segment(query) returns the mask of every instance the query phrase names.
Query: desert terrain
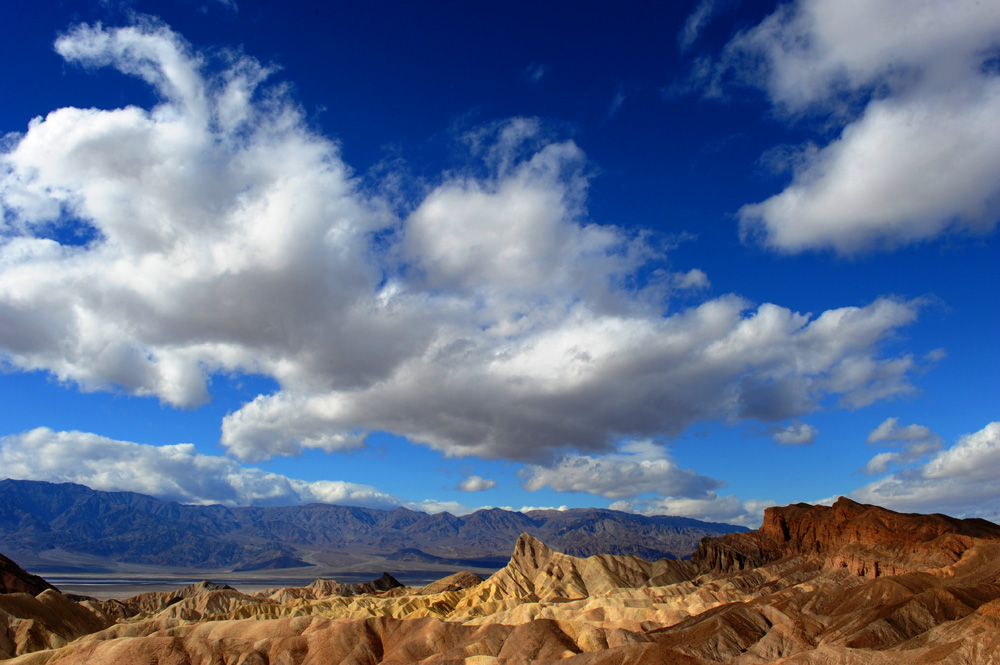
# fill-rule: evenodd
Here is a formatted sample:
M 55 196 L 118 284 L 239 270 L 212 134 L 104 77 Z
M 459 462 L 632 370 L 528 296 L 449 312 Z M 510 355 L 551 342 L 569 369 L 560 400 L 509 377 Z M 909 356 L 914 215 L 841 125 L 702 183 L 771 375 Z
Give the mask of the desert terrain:
M 248 592 L 206 581 L 169 592 L 151 592 L 113 601 L 66 595 L 4 558 L 0 605 L 0 655 L 13 665 L 129 663 L 187 664 L 314 663 L 558 663 L 574 664 L 677 663 L 687 665 L 770 663 L 860 664 L 1000 662 L 1000 526 L 981 520 L 958 520 L 939 515 L 901 514 L 841 498 L 832 506 L 793 505 L 768 509 L 760 530 L 705 538 L 690 560 L 662 559 L 655 561 L 620 555 L 572 556 L 555 551 L 533 536 L 522 534 L 507 565 L 487 578 L 461 572 L 421 587 L 403 586 L 389 574 L 363 585 L 319 579 L 307 585 Z

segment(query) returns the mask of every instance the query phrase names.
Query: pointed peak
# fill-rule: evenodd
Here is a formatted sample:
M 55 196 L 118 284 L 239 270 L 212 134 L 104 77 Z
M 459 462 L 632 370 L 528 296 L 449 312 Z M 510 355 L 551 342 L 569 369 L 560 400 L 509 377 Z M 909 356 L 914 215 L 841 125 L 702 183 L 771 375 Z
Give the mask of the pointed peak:
M 519 537 L 515 546 L 513 559 L 521 559 L 527 557 L 535 560 L 541 556 L 551 555 L 554 551 L 537 538 L 527 533 L 522 533 Z
M 543 542 L 534 536 L 526 532 L 522 532 L 519 536 L 517 541 L 516 548 L 531 547 L 539 547 L 537 546 L 546 547 Z
M 205 592 L 227 590 L 236 591 L 233 587 L 224 584 L 220 584 L 206 580 L 203 580 L 189 585 L 173 592 L 183 598 L 187 598 L 198 595 Z
M 403 587 L 404 585 L 388 572 L 383 572 L 382 576 L 372 581 L 371 584 L 376 590 L 384 591 L 396 588 Z
M 832 505 L 833 508 L 843 510 L 855 510 L 869 508 L 873 507 L 859 503 L 845 496 L 840 496 Z
M 313 582 L 309 584 L 306 588 L 323 593 L 332 594 L 340 590 L 341 586 L 337 581 L 324 578 L 320 576 L 316 578 Z

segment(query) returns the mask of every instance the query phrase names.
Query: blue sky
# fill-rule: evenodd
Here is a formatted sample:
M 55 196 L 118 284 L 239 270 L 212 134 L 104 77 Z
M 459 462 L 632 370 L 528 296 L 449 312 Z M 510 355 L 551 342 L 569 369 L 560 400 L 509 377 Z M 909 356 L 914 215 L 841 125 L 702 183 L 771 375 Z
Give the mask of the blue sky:
M 316 501 L 463 513 L 482 507 L 597 506 L 756 525 L 764 506 L 845 496 L 894 508 L 1000 519 L 1000 463 L 997 230 L 1000 206 L 1000 9 L 990 3 L 803 0 L 777 4 L 714 0 L 671 3 L 438 3 L 66 2 L 52 8 L 17 0 L 0 11 L 0 133 L 0 477 L 79 482 L 100 489 L 125 489 L 190 503 L 292 504 Z

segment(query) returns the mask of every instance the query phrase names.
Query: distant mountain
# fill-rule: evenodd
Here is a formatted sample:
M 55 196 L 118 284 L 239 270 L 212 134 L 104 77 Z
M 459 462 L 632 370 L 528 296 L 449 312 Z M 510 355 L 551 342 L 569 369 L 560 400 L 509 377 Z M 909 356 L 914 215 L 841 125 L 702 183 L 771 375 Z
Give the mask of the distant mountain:
M 546 510 L 523 513 L 498 509 L 482 510 L 460 517 L 445 513 L 431 515 L 402 508 L 387 510 L 320 504 L 290 507 L 259 507 L 189 506 L 130 492 L 101 492 L 79 485 L 3 479 L 0 483 L 0 540 L 12 557 L 38 570 L 99 570 L 101 563 L 237 570 L 271 570 L 308 565 L 318 552 L 338 552 L 380 556 L 394 561 L 428 561 L 488 567 L 502 565 L 521 532 L 530 534 L 576 557 L 596 554 L 635 555 L 648 560 L 690 557 L 703 537 L 746 531 L 741 527 L 670 516 L 644 516 L 603 509 Z

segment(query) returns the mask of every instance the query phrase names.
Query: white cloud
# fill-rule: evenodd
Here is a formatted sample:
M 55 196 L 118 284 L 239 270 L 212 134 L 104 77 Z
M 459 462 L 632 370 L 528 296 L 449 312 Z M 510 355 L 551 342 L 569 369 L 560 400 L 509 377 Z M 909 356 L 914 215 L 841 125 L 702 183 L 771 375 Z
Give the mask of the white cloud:
M 21 370 L 43 370 L 84 390 L 117 390 L 191 408 L 209 400 L 208 382 L 217 373 L 255 373 L 274 378 L 281 387 L 224 417 L 221 442 L 244 462 L 297 453 L 306 448 L 338 451 L 362 446 L 369 431 L 391 432 L 450 454 L 549 462 L 565 452 L 606 453 L 624 438 L 675 436 L 699 420 L 781 422 L 835 401 L 850 409 L 910 392 L 915 360 L 886 354 L 882 345 L 917 317 L 919 302 L 880 301 L 807 315 L 768 303 L 756 306 L 730 294 L 685 309 L 668 311 L 672 293 L 708 287 L 708 277 L 698 268 L 674 274 L 651 238 L 588 220 L 586 157 L 572 141 L 550 141 L 536 120 L 520 118 L 488 126 L 469 140 L 487 173 L 447 172 L 405 219 L 395 218 L 386 203 L 361 191 L 334 143 L 311 130 L 284 88 L 266 85 L 268 71 L 251 58 L 236 53 L 200 54 L 162 24 L 144 23 L 124 29 L 79 26 L 57 41 L 57 49 L 69 62 L 114 67 L 149 82 L 162 98 L 150 111 L 133 106 L 112 110 L 62 108 L 36 120 L 0 154 L 0 346 L 5 364 Z M 80 226 L 91 234 L 84 245 L 46 239 Z M 652 264 L 654 279 L 639 289 L 637 274 Z
M 726 523 L 755 528 L 760 526 L 765 508 L 775 505 L 773 501 L 750 500 L 744 501 L 733 495 L 720 496 L 712 491 L 704 498 L 679 497 L 669 497 L 633 503 L 623 501 L 613 503 L 610 508 L 646 515 L 667 515 L 692 518 L 705 521 Z
M 131 491 L 188 504 L 220 504 L 230 506 L 261 505 L 295 505 L 311 503 L 341 504 L 385 508 L 407 505 L 406 501 L 367 485 L 332 480 L 306 481 L 242 466 L 230 458 L 204 455 L 197 452 L 194 445 L 187 443 L 159 446 L 116 440 L 80 431 L 56 431 L 46 428 L 37 428 L 30 431 L 0 438 L 0 468 L 5 477 L 54 482 L 73 482 L 104 491 Z
M 884 300 L 863 308 L 831 310 L 814 319 L 767 304 L 743 317 L 744 302 L 727 296 L 667 318 L 602 315 L 577 302 L 566 311 L 540 309 L 516 321 L 504 322 L 505 331 L 452 330 L 422 355 L 403 364 L 392 377 L 366 389 L 317 395 L 261 397 L 223 421 L 223 442 L 244 458 L 295 445 L 283 423 L 295 422 L 300 430 L 330 433 L 379 430 L 396 432 L 450 454 L 540 461 L 564 446 L 587 452 L 607 450 L 619 436 L 677 435 L 696 420 L 719 418 L 776 421 L 810 412 L 826 395 L 836 394 L 852 408 L 912 390 L 906 378 L 913 364 L 908 359 L 880 360 L 873 356 L 877 344 L 895 328 L 914 319 L 915 305 Z
M 868 435 L 866 443 L 870 444 L 892 442 L 901 442 L 923 440 L 935 437 L 929 428 L 915 424 L 902 427 L 898 426 L 898 418 L 890 416 Z
M 898 418 L 889 417 L 868 435 L 867 440 L 868 445 L 887 445 L 895 447 L 896 451 L 878 453 L 862 469 L 867 475 L 874 475 L 884 473 L 894 466 L 903 465 L 922 459 L 927 455 L 940 449 L 943 443 L 940 437 L 924 426 L 915 424 L 899 427 Z
M 698 38 L 712 17 L 719 9 L 720 0 L 701 0 L 692 13 L 688 16 L 682 29 L 679 33 L 677 39 L 680 50 L 685 51 L 691 47 Z
M 704 289 L 710 287 L 710 282 L 706 274 L 701 269 L 692 269 L 685 273 L 675 273 L 673 276 L 673 284 L 675 288 L 679 290 L 694 289 Z
M 526 80 L 533 84 L 537 84 L 547 72 L 548 67 L 541 63 L 533 62 L 526 67 L 523 74 Z
M 426 499 L 415 502 L 406 502 L 402 504 L 409 509 L 433 514 L 447 512 L 453 515 L 460 516 L 466 515 L 485 508 L 489 509 L 489 506 L 478 506 L 472 507 L 453 501 L 442 501 L 431 499 Z
M 505 510 L 515 511 L 525 513 L 533 511 L 547 511 L 551 510 L 560 511 L 566 511 L 571 509 L 566 505 L 562 505 L 557 507 L 551 506 L 523 506 L 518 508 L 507 506 L 501 508 Z
M 994 176 L 1000 169 L 1000 136 L 992 129 L 1000 110 L 1000 76 L 986 64 L 1000 46 L 1000 8 L 993 2 L 931 0 L 914 5 L 886 0 L 804 0 L 783 6 L 753 29 L 740 34 L 728 45 L 710 90 L 718 90 L 720 79 L 733 74 L 742 81 L 763 87 L 783 114 L 820 113 L 843 125 L 841 135 L 824 147 L 806 146 L 798 160 L 791 183 L 782 193 L 739 210 L 742 232 L 788 253 L 827 247 L 844 254 L 923 241 L 951 230 L 983 233 L 993 230 L 1000 219 L 1000 183 Z
M 928 479 L 940 479 L 961 478 L 973 482 L 995 482 L 1000 480 L 1000 422 L 992 422 L 980 431 L 963 437 L 959 443 L 935 456 L 925 467 L 924 474 Z
M 862 470 L 868 475 L 878 475 L 886 472 L 894 465 L 899 463 L 901 455 L 897 452 L 881 452 L 872 457 Z
M 818 432 L 813 426 L 803 423 L 794 423 L 785 427 L 779 427 L 775 428 L 770 432 L 773 439 L 780 444 L 785 445 L 799 445 L 810 444 L 814 442 Z
M 155 85 L 165 101 L 151 111 L 132 107 L 114 110 L 64 108 L 32 121 L 27 132 L 2 159 L 6 174 L 0 187 L 6 218 L 18 228 L 0 249 L 0 304 L 6 322 L 1 343 L 11 364 L 26 369 L 45 369 L 90 391 L 115 386 L 130 393 L 155 396 L 175 406 L 195 406 L 207 400 L 206 376 L 215 371 L 265 372 L 288 384 L 308 382 L 303 366 L 325 367 L 326 380 L 348 384 L 368 379 L 393 362 L 403 340 L 384 341 L 380 320 L 391 306 L 373 295 L 382 276 L 366 258 L 372 251 L 368 235 L 382 227 L 381 217 L 357 194 L 334 144 L 305 130 L 299 111 L 277 92 L 256 89 L 266 73 L 250 58 L 232 56 L 230 67 L 212 78 L 202 75 L 203 59 L 165 27 L 143 25 L 116 30 L 80 26 L 57 41 L 57 50 L 69 60 L 92 66 L 111 65 Z M 92 226 L 98 237 L 85 247 L 65 246 L 34 236 L 33 231 L 70 218 Z
M 477 475 L 471 475 L 461 481 L 457 489 L 467 492 L 471 492 L 488 490 L 497 486 L 497 481 L 493 479 L 486 479 Z
M 627 97 L 624 87 L 620 86 L 609 105 L 606 115 L 607 118 L 612 118 L 620 111 Z
M 900 470 L 854 491 L 851 496 L 859 500 L 884 506 L 897 510 L 917 512 L 940 512 L 961 517 L 981 517 L 995 522 L 1000 521 L 1000 422 L 992 422 L 979 431 L 961 437 L 956 444 L 935 454 L 924 464 L 917 468 Z
M 687 497 L 704 497 L 724 483 L 698 474 L 692 470 L 679 468 L 660 446 L 650 441 L 633 441 L 622 446 L 620 453 L 595 457 L 579 455 L 566 455 L 552 466 L 528 465 L 522 472 L 522 486 L 529 491 L 535 491 L 548 487 L 558 492 L 585 492 L 613 499 L 633 498 L 640 495 L 653 494 Z

